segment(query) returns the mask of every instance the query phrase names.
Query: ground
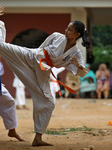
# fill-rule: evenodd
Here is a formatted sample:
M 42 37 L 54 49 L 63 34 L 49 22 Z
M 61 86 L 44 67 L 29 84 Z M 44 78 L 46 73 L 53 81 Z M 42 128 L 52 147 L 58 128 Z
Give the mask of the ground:
M 55 130 L 60 132 L 65 129 L 68 130 L 71 128 L 77 128 L 80 130 L 84 128 L 86 126 L 87 129 L 94 129 L 91 131 L 79 131 L 65 132 L 68 134 L 64 135 L 58 135 L 44 134 L 43 136 L 43 140 L 49 143 L 51 143 L 55 146 L 45 147 L 31 147 L 32 141 L 35 135 L 34 131 L 33 116 L 32 118 L 33 109 L 32 102 L 31 98 L 26 100 L 27 106 L 31 109 L 29 110 L 17 110 L 18 124 L 19 125 L 16 129 L 19 134 L 25 139 L 26 139 L 26 142 L 20 142 L 13 138 L 8 137 L 7 134 L 8 131 L 5 130 L 2 120 L 2 118 L 0 118 L 0 150 L 37 150 L 35 149 L 42 150 L 81 150 L 82 148 L 86 148 L 90 145 L 94 145 L 94 150 L 112 150 L 112 126 L 110 126 L 106 125 L 109 120 L 111 120 L 112 122 L 112 100 L 110 99 L 106 100 L 102 99 L 103 100 L 87 99 L 65 99 L 61 98 L 56 100 L 56 105 L 55 110 L 48 127 L 47 129 L 51 131 L 51 130 Z

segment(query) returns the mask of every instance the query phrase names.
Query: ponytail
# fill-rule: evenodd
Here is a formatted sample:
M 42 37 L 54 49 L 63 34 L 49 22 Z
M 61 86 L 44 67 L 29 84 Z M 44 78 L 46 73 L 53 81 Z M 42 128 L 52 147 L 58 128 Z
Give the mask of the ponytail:
M 89 31 L 85 30 L 83 35 L 82 38 L 83 41 L 82 44 L 85 48 L 86 46 L 87 52 L 89 55 L 90 58 L 92 54 L 93 53 L 91 44 L 90 44 L 88 32 Z
M 76 20 L 72 22 L 75 30 L 78 32 L 76 33 L 80 33 L 80 35 L 77 39 L 77 40 L 82 37 L 83 42 L 82 43 L 82 44 L 85 48 L 86 46 L 87 52 L 89 55 L 90 58 L 93 52 L 92 49 L 92 47 L 89 40 L 88 32 L 89 31 L 85 30 L 85 25 L 80 21 Z

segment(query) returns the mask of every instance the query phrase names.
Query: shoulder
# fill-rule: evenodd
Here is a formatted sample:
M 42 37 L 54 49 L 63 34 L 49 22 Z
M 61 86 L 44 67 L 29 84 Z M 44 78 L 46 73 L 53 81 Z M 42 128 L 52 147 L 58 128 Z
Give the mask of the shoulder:
M 51 35 L 59 37 L 61 37 L 65 35 L 58 32 L 55 32 Z
M 107 70 L 107 74 L 110 75 L 110 70 Z
M 96 74 L 99 74 L 100 73 L 98 69 L 96 72 Z

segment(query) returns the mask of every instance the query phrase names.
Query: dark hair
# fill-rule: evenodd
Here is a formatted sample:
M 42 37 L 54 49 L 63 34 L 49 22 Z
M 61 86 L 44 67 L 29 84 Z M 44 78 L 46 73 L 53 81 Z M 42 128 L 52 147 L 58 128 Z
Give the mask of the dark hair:
M 72 22 L 75 30 L 76 30 L 77 33 L 80 33 L 80 35 L 77 39 L 81 38 L 81 36 L 83 41 L 82 44 L 85 48 L 86 46 L 87 52 L 91 58 L 92 53 L 93 53 L 91 44 L 90 44 L 88 31 L 85 29 L 85 25 L 80 21 L 77 20 Z

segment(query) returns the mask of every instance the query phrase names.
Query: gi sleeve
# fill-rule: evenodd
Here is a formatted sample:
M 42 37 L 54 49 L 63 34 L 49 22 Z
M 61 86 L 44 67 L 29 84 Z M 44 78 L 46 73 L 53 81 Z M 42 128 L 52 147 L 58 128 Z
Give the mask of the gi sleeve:
M 75 64 L 71 64 L 67 65 L 66 69 L 71 72 L 75 75 L 77 75 L 81 77 L 83 77 L 90 71 L 84 67 L 83 58 L 82 54 L 83 53 L 79 52 L 75 55 L 77 58 L 79 63 L 82 67 L 82 69 L 77 68 L 77 66 Z
M 0 76 L 4 74 L 4 70 L 3 65 L 0 61 Z
M 0 42 L 5 42 L 6 36 L 6 31 L 4 22 L 0 21 Z

